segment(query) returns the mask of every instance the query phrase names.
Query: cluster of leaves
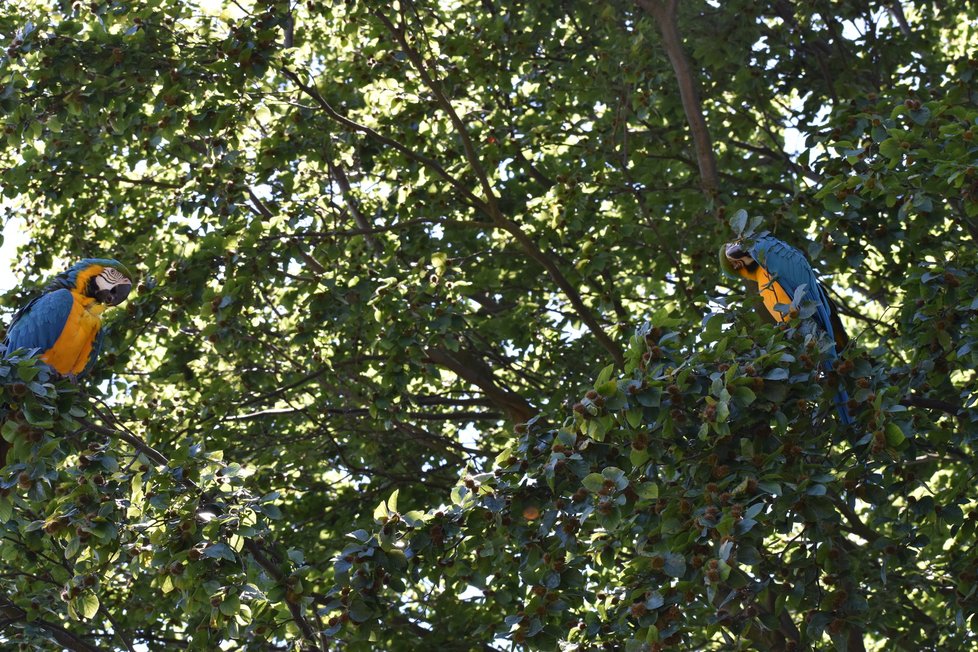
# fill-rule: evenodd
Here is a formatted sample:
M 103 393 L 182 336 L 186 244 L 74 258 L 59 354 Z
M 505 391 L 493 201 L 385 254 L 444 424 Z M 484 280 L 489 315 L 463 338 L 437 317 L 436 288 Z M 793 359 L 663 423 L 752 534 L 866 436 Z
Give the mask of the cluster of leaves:
M 0 486 L 0 518 L 3 534 L 4 583 L 0 603 L 7 626 L 4 636 L 36 646 L 48 643 L 70 649 L 97 649 L 65 628 L 63 617 L 104 624 L 89 633 L 111 645 L 129 645 L 116 629 L 114 614 L 122 609 L 193 626 L 188 639 L 205 648 L 213 645 L 216 631 L 247 631 L 257 638 L 274 631 L 278 604 L 284 608 L 286 590 L 301 590 L 301 577 L 282 578 L 254 563 L 242 563 L 241 554 L 247 542 L 267 532 L 267 520 L 281 517 L 273 495 L 255 498 L 242 486 L 247 473 L 237 464 L 227 464 L 188 440 L 171 448 L 171 458 L 161 467 L 158 454 L 127 433 L 88 421 L 89 411 L 112 420 L 107 408 L 92 401 L 67 379 L 54 379 L 48 366 L 17 352 L 0 362 L 0 396 L 4 405 L 3 436 L 9 463 Z M 134 607 L 126 597 L 139 584 L 163 597 Z M 165 643 L 167 639 L 144 633 L 146 640 Z M 137 442 L 132 450 L 123 441 Z M 172 611 L 159 608 L 170 602 Z
M 25 360 L 3 363 L 10 463 L 2 471 L 0 585 L 9 622 L 0 642 L 26 648 L 369 649 L 552 647 L 846 648 L 877 641 L 894 648 L 973 646 L 976 575 L 973 482 L 978 339 L 974 146 L 977 83 L 967 49 L 976 19 L 974 3 L 736 0 L 721 3 L 615 0 L 601 3 L 402 0 L 398 2 L 115 0 L 10 0 L 0 4 L 0 169 L 8 230 L 28 233 L 5 306 L 21 306 L 44 277 L 82 255 L 115 256 L 140 273 L 140 283 L 124 310 L 106 311 L 111 333 L 92 386 L 105 395 L 112 412 Z M 827 280 L 855 342 L 832 373 L 819 366 L 825 343 L 804 319 L 780 331 L 758 324 L 714 264 L 717 247 L 732 236 L 722 218 L 742 210 L 765 217 L 760 226 L 805 251 Z M 858 425 L 841 430 L 831 400 L 841 383 Z
M 370 618 L 402 595 L 405 560 L 435 587 L 432 592 L 454 596 L 480 590 L 460 610 L 457 636 L 472 630 L 485 639 L 502 638 L 548 650 L 561 641 L 587 647 L 602 643 L 633 650 L 708 646 L 712 641 L 761 649 L 807 649 L 829 635 L 838 649 L 848 649 L 854 630 L 886 637 L 894 623 L 902 623 L 901 645 L 941 639 L 951 646 L 967 646 L 976 616 L 975 575 L 973 550 L 978 514 L 963 484 L 942 482 L 943 496 L 921 494 L 922 480 L 939 469 L 971 468 L 970 460 L 927 455 L 933 442 L 920 440 L 901 395 L 868 355 L 844 361 L 837 379 L 855 386 L 851 411 L 870 433 L 864 436 L 832 425 L 834 387 L 819 370 L 819 337 L 801 324 L 784 330 L 754 323 L 748 333 L 749 312 L 713 314 L 695 340 L 646 326 L 630 340 L 628 373 L 616 381 L 607 367 L 558 430 L 541 430 L 530 423 L 514 446 L 500 453 L 493 472 L 466 476 L 451 494 L 452 505 L 402 515 L 383 502 L 374 516 L 383 526 L 373 537 L 361 530 L 336 565 L 338 623 L 349 620 L 349 640 L 366 640 L 384 621 Z M 922 603 L 958 615 L 945 620 L 920 617 Z M 479 612 L 507 614 L 479 630 Z M 953 603 L 941 594 L 947 585 L 958 588 Z M 401 610 L 423 612 L 427 605 L 407 603 Z M 801 614 L 805 620 L 794 623 L 788 614 Z
M 860 294 L 881 293 L 901 311 L 891 320 L 899 325 L 898 337 L 908 344 L 900 370 L 908 377 L 909 386 L 925 395 L 948 399 L 961 406 L 972 406 L 978 398 L 973 388 L 973 370 L 978 363 L 974 312 L 978 307 L 978 268 L 966 251 L 978 235 L 978 141 L 978 91 L 976 85 L 978 58 L 961 57 L 952 62 L 945 85 L 926 89 L 901 89 L 907 98 L 894 106 L 893 99 L 872 95 L 856 100 L 843 113 L 844 127 L 833 130 L 825 140 L 840 154 L 825 162 L 825 170 L 833 176 L 817 194 L 837 225 L 841 223 L 850 237 L 843 251 L 855 265 L 870 261 L 880 272 L 863 283 L 852 282 L 853 289 Z M 890 275 L 903 277 L 906 281 L 892 285 L 884 280 Z

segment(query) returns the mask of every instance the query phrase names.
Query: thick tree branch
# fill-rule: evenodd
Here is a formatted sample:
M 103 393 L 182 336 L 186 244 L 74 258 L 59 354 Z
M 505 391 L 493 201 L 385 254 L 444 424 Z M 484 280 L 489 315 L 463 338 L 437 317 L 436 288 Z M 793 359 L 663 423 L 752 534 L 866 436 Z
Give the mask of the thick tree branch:
M 138 451 L 143 454 L 152 461 L 160 465 L 166 466 L 169 462 L 167 458 L 137 437 L 133 436 L 126 432 L 101 426 L 83 418 L 77 418 L 78 422 L 88 430 L 110 437 L 120 439 L 131 445 Z
M 520 395 L 498 386 L 491 371 L 481 358 L 463 350 L 454 352 L 443 349 L 428 348 L 425 352 L 431 362 L 448 369 L 464 380 L 478 387 L 492 402 L 506 413 L 513 422 L 518 423 L 526 422 L 538 412 Z
M 851 531 L 856 534 L 865 539 L 871 543 L 879 539 L 882 535 L 868 526 L 861 520 L 859 516 L 846 502 L 842 497 L 836 496 L 832 496 L 833 502 L 839 512 L 846 520 L 849 524 Z
M 953 416 L 961 416 L 962 408 L 958 405 L 942 400 L 909 395 L 900 400 L 900 404 L 909 407 L 920 407 L 942 411 Z
M 258 565 L 283 588 L 287 586 L 288 578 L 281 570 L 277 564 L 267 557 L 262 547 L 253 539 L 246 539 L 244 545 Z M 303 615 L 300 605 L 288 597 L 287 591 L 285 600 L 294 621 L 300 629 L 307 642 L 318 645 L 318 637 Z
M 898 25 L 904 36 L 909 36 L 913 33 L 902 7 L 900 0 L 891 0 L 886 3 L 889 11 Z
M 67 650 L 74 652 L 97 652 L 101 649 L 87 642 L 71 632 L 56 624 L 40 618 L 27 619 L 27 613 L 10 600 L 6 593 L 0 593 L 0 625 L 15 622 L 28 622 L 49 632 L 57 642 Z
M 638 5 L 650 15 L 656 22 L 663 40 L 663 45 L 677 78 L 682 103 L 692 137 L 701 179 L 701 186 L 708 199 L 714 199 L 719 189 L 719 176 L 711 138 L 703 112 L 695 77 L 688 56 L 683 48 L 676 17 L 678 0 L 637 0 Z
M 135 652 L 133 645 L 128 636 L 126 636 L 124 630 L 117 621 L 117 619 L 112 616 L 112 610 L 106 609 L 104 614 L 112 626 L 113 631 L 115 635 L 123 644 L 127 652 Z

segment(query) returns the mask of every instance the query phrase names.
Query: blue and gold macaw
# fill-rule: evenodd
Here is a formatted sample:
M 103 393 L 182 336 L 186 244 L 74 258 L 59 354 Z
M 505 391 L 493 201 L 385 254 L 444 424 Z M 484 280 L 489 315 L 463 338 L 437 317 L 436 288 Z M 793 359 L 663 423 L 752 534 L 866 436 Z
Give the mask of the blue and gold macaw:
M 798 288 L 804 288 L 803 301 L 813 301 L 816 309 L 814 316 L 815 321 L 835 343 L 826 354 L 833 365 L 838 353 L 848 345 L 849 340 L 839 317 L 837 308 L 817 279 L 807 259 L 799 250 L 765 232 L 754 238 L 749 247 L 739 241 L 722 245 L 720 252 L 720 262 L 723 270 L 728 276 L 742 277 L 752 282 L 752 288 L 760 294 L 766 309 L 775 322 L 788 321 L 791 317 L 791 305 Z M 846 424 L 852 424 L 852 419 L 847 409 L 848 395 L 841 387 L 836 398 L 841 420 Z
M 106 307 L 118 305 L 126 299 L 132 288 L 131 273 L 116 260 L 91 258 L 82 260 L 54 278 L 44 289 L 43 293 L 18 311 L 8 328 L 3 350 L 8 353 L 18 349 L 37 350 L 39 358 L 60 374 L 74 378 L 84 374 L 90 370 L 100 350 L 104 333 L 101 328 L 101 315 Z

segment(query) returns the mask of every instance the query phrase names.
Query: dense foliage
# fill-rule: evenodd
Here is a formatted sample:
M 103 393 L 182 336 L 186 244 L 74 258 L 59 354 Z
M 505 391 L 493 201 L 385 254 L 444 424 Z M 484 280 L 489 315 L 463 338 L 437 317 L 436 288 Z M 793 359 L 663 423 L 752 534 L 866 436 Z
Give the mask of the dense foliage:
M 7 229 L 29 232 L 12 271 L 23 283 L 3 300 L 11 310 L 35 294 L 43 279 L 82 256 L 112 256 L 140 274 L 127 306 L 108 313 L 110 334 L 96 375 L 76 386 L 22 356 L 0 361 L 8 465 L 0 472 L 0 643 L 25 650 L 544 649 L 965 649 L 976 645 L 978 586 L 976 474 L 978 330 L 978 62 L 973 55 L 978 9 L 970 2 L 766 2 L 402 0 L 396 2 L 248 0 L 8 0 L 0 6 L 0 116 L 6 141 L 0 160 Z M 827 282 L 853 338 L 835 371 L 820 364 L 827 343 L 804 315 L 779 328 L 762 322 L 743 287 L 719 274 L 716 248 L 745 229 L 766 230 L 804 250 Z M 831 400 L 840 382 L 851 395 L 852 429 L 840 426 Z

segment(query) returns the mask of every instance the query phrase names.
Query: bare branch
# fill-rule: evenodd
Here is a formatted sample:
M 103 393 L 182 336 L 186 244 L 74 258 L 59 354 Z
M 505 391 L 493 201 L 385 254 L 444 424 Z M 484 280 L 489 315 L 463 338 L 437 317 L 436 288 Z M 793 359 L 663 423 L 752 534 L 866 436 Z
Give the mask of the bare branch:
M 32 617 L 29 622 L 33 625 L 43 629 L 51 634 L 58 644 L 73 652 L 99 652 L 100 648 L 96 647 L 59 625 L 40 618 Z M 15 622 L 28 622 L 27 613 L 10 600 L 6 593 L 0 593 L 0 624 Z
M 426 349 L 426 354 L 431 362 L 448 369 L 464 380 L 478 387 L 494 404 L 507 413 L 513 422 L 519 423 L 528 421 L 537 411 L 520 395 L 498 386 L 492 372 L 481 358 L 462 350 L 454 352 L 443 349 Z
M 919 407 L 941 411 L 954 416 L 960 417 L 963 409 L 958 405 L 942 400 L 909 395 L 900 400 L 900 404 L 909 407 Z
M 682 103 L 692 136 L 704 194 L 711 200 L 715 198 L 719 188 L 719 177 L 711 138 L 704 115 L 695 79 L 688 56 L 683 48 L 676 18 L 678 0 L 637 0 L 638 5 L 656 21 L 663 39 L 663 45 L 677 78 Z

